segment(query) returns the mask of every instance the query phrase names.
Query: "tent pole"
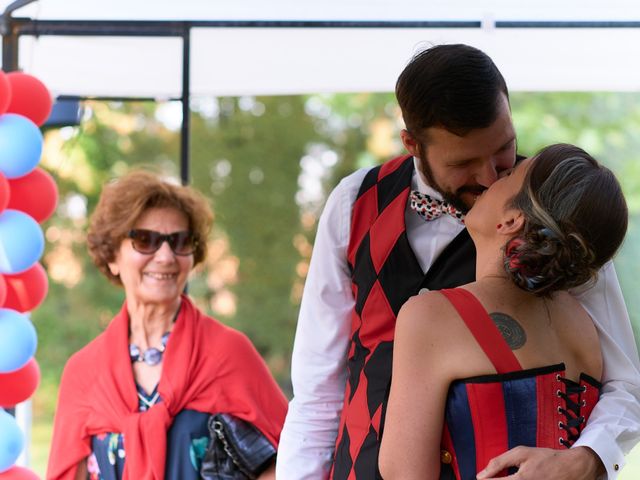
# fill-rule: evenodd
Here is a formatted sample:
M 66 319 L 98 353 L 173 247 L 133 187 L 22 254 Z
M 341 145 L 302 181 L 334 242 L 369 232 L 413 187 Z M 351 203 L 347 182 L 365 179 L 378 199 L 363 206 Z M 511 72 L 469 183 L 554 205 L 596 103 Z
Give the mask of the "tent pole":
M 183 185 L 188 185 L 190 180 L 190 123 L 190 27 L 185 25 L 182 35 L 183 44 L 182 59 L 182 97 L 181 95 L 182 109 L 181 140 L 180 165 L 181 180 Z
M 3 24 L 10 30 L 2 34 L 2 69 L 6 72 L 16 71 L 18 68 L 18 35 L 11 31 L 11 19 L 8 20 L 3 18 Z
M 6 7 L 0 18 L 0 35 L 2 35 L 2 69 L 6 72 L 18 70 L 18 48 L 19 34 L 17 30 L 13 28 L 14 24 L 14 20 L 12 16 L 13 11 L 14 11 L 36 1 L 37 0 L 16 0 Z

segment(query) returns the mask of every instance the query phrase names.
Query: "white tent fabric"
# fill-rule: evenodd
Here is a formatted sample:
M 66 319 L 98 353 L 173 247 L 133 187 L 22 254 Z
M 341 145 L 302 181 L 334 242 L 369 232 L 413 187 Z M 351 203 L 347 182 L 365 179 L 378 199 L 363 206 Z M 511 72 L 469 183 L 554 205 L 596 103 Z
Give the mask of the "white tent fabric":
M 640 91 L 640 69 L 634 66 L 640 55 L 640 28 L 495 28 L 495 21 L 640 21 L 640 5 L 631 0 L 608 1 L 568 0 L 563 2 L 540 0 L 534 2 L 446 0 L 283 0 L 267 2 L 256 0 L 185 0 L 178 2 L 167 0 L 112 0 L 108 2 L 93 0 L 42 0 L 14 12 L 14 16 L 43 20 L 183 20 L 398 21 L 481 21 L 482 28 L 194 28 L 191 35 L 191 95 L 239 95 L 326 92 L 392 91 L 398 74 L 415 52 L 429 45 L 441 43 L 467 43 L 481 48 L 491 56 L 503 73 L 511 90 L 542 91 Z M 20 45 L 20 68 L 41 78 L 56 95 L 174 98 L 180 96 L 182 68 L 182 42 L 180 38 L 86 37 L 43 36 L 21 38 Z
M 475 20 L 488 16 L 504 20 L 634 20 L 639 10 L 636 0 L 562 0 L 523 0 L 516 2 L 512 0 L 293 0 L 273 0 L 266 2 L 259 0 L 167 0 L 111 0 L 107 2 L 99 0 L 40 0 L 18 11 L 19 15 L 43 19 L 84 19 L 191 20 L 238 20 L 242 19 L 279 20 Z M 10 4 L 14 0 L 0 0 L 0 9 Z

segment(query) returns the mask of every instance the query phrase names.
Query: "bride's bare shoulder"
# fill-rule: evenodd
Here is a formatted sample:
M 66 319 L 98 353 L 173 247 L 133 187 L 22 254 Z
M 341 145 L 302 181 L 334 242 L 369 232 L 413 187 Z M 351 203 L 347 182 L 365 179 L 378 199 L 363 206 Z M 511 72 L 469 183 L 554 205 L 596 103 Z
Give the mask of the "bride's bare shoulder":
M 441 325 L 444 320 L 457 316 L 457 312 L 446 297 L 438 291 L 426 291 L 409 298 L 406 303 L 402 306 L 398 315 L 396 326 L 396 331 L 400 328 L 411 331 L 431 331 L 435 325 Z

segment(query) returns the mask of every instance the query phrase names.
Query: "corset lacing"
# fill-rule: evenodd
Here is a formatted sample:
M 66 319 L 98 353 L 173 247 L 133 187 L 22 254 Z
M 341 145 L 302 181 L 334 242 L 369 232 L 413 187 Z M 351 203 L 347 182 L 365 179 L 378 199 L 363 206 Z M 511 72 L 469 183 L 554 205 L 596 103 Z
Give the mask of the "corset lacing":
M 587 387 L 557 374 L 557 380 L 565 384 L 565 392 L 557 390 L 557 396 L 563 399 L 566 407 L 558 406 L 558 413 L 565 415 L 566 422 L 559 421 L 558 427 L 567 432 L 567 439 L 559 437 L 559 443 L 568 449 L 579 437 L 582 426 L 585 422 L 584 416 L 581 416 L 581 407 L 584 406 L 584 401 L 580 401 L 580 395 L 586 391 Z

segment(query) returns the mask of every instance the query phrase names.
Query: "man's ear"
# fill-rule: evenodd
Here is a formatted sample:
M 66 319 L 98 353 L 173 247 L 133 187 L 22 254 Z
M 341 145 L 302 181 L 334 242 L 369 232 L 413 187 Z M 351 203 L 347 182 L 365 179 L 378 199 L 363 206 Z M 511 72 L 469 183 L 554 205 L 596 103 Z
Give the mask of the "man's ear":
M 505 210 L 501 223 L 497 227 L 498 232 L 504 235 L 509 236 L 513 236 L 518 233 L 524 228 L 525 222 L 525 218 L 523 212 L 520 210 L 512 208 Z
M 420 157 L 418 146 L 418 142 L 406 129 L 402 129 L 400 133 L 401 138 L 402 142 L 406 149 L 412 156 L 416 157 Z

